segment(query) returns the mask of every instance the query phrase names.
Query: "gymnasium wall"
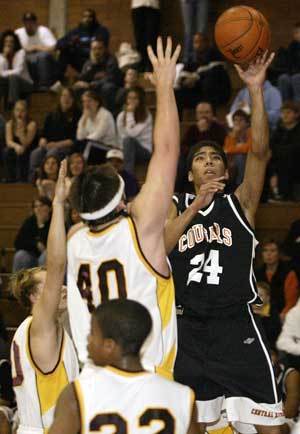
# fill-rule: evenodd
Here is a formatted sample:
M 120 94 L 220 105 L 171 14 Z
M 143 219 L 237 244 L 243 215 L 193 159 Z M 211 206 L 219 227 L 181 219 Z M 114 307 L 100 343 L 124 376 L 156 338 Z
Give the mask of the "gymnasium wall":
M 84 8 L 89 7 L 94 8 L 97 12 L 102 22 L 111 29 L 112 37 L 112 49 L 116 50 L 122 40 L 133 41 L 130 14 L 130 6 L 131 0 L 67 0 L 67 28 L 73 27 L 78 23 L 81 12 Z M 266 0 L 262 1 L 254 0 L 247 0 L 245 3 L 240 0 L 208 0 L 210 5 L 209 22 L 209 31 L 212 32 L 214 22 L 219 14 L 228 7 L 242 3 L 259 8 L 270 22 L 272 31 L 272 47 L 277 48 L 283 44 L 287 44 L 290 39 L 290 29 L 294 22 L 298 20 L 296 12 L 295 1 L 289 0 Z M 22 14 L 27 10 L 32 10 L 36 12 L 42 24 L 47 24 L 48 20 L 48 8 L 50 0 L 0 0 L 0 32 L 8 27 L 15 28 L 20 26 Z M 162 18 L 162 27 L 164 35 L 171 34 L 177 42 L 182 39 L 182 21 L 180 9 L 180 0 L 161 0 Z

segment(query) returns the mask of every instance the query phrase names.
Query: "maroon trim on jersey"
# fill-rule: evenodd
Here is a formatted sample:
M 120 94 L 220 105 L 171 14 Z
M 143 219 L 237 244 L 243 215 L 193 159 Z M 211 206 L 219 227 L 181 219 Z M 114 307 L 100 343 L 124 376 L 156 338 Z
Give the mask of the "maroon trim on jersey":
M 38 366 L 33 357 L 30 344 L 30 333 L 31 323 L 28 328 L 28 348 L 31 360 L 35 368 L 43 375 L 49 375 L 55 372 L 61 360 L 63 348 L 64 348 L 65 334 L 63 327 L 62 329 L 62 338 L 61 343 L 58 360 L 55 366 L 52 370 L 47 372 L 43 372 L 39 366 Z
M 144 260 L 147 264 L 153 271 L 154 273 L 158 275 L 162 278 L 165 279 L 169 279 L 171 275 L 170 273 L 168 276 L 166 276 L 157 271 L 151 264 L 145 256 L 141 247 L 138 235 L 136 226 L 134 221 L 132 217 L 130 216 L 128 217 L 127 217 L 132 223 L 134 229 L 135 235 L 139 250 Z

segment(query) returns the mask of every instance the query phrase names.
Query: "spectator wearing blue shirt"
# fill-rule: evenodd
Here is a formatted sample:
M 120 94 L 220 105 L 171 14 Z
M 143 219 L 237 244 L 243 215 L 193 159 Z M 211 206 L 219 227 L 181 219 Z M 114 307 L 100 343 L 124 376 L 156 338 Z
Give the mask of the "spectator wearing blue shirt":
M 75 28 L 69 32 L 63 37 L 57 41 L 56 47 L 60 52 L 58 60 L 60 80 L 63 79 L 67 66 L 70 65 L 79 72 L 81 71 L 84 64 L 89 58 L 91 42 L 99 36 L 104 42 L 107 47 L 109 43 L 110 34 L 107 28 L 98 22 L 95 11 L 89 8 L 84 10 L 82 16 L 80 24 Z
M 282 104 L 282 100 L 281 95 L 278 89 L 271 84 L 269 80 L 266 80 L 263 87 L 264 101 L 266 109 L 268 116 L 270 128 L 274 130 L 280 117 L 280 111 Z M 246 87 L 240 90 L 234 100 L 232 104 L 230 109 L 230 113 L 234 113 L 237 109 L 242 108 L 246 106 L 250 106 L 250 98 L 249 93 Z

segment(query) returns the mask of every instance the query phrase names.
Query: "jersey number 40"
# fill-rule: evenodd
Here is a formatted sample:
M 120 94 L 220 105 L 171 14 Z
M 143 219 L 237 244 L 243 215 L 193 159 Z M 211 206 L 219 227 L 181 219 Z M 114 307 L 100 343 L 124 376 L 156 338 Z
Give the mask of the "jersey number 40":
M 127 292 L 125 274 L 123 265 L 116 259 L 106 261 L 102 262 L 98 268 L 97 272 L 99 284 L 99 289 L 102 303 L 112 298 L 109 289 L 109 282 L 108 277 L 109 273 L 113 272 L 116 280 L 118 294 L 118 298 L 122 299 L 127 298 Z M 91 267 L 89 263 L 80 264 L 77 280 L 77 286 L 83 298 L 87 300 L 87 305 L 90 312 L 94 310 L 95 306 L 93 302 L 93 297 L 92 290 L 95 286 L 92 281 L 91 276 Z

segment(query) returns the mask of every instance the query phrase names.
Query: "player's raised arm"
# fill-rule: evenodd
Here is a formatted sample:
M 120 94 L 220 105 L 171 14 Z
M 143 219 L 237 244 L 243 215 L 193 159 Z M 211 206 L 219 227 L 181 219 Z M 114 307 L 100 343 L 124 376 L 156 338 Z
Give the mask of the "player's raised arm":
M 180 139 L 179 126 L 179 121 L 175 97 L 173 87 L 175 76 L 175 70 L 176 64 L 180 51 L 179 45 L 172 55 L 172 40 L 168 37 L 166 49 L 164 49 L 161 38 L 158 38 L 157 45 L 157 55 L 155 55 L 149 46 L 148 51 L 149 57 L 153 66 L 153 72 L 151 75 L 151 81 L 154 85 L 156 90 L 157 105 L 157 109 L 153 135 L 154 147 L 153 154 L 149 165 L 145 183 L 141 191 L 132 204 L 131 209 L 131 213 L 138 227 L 139 234 L 143 236 L 153 233 L 161 236 L 169 207 L 171 202 L 175 181 L 179 152 L 179 143 Z
M 267 51 L 263 56 L 258 58 L 252 62 L 245 71 L 237 65 L 235 65 L 240 77 L 248 87 L 251 101 L 252 111 L 251 118 L 252 146 L 248 154 L 246 164 L 243 183 L 237 189 L 236 194 L 247 217 L 250 223 L 254 226 L 254 216 L 258 206 L 264 182 L 266 166 L 270 156 L 269 143 L 269 130 L 267 114 L 264 106 L 263 87 L 266 75 L 266 71 L 273 59 L 274 53 L 267 58 Z
M 66 159 L 61 164 L 55 192 L 55 196 L 52 204 L 53 210 L 47 244 L 47 272 L 45 286 L 33 308 L 33 318 L 31 328 L 31 332 L 33 336 L 52 333 L 56 330 L 57 312 L 61 297 L 61 289 L 63 284 L 66 260 L 66 235 L 64 217 L 64 203 L 67 196 L 68 190 L 65 180 L 67 168 Z

